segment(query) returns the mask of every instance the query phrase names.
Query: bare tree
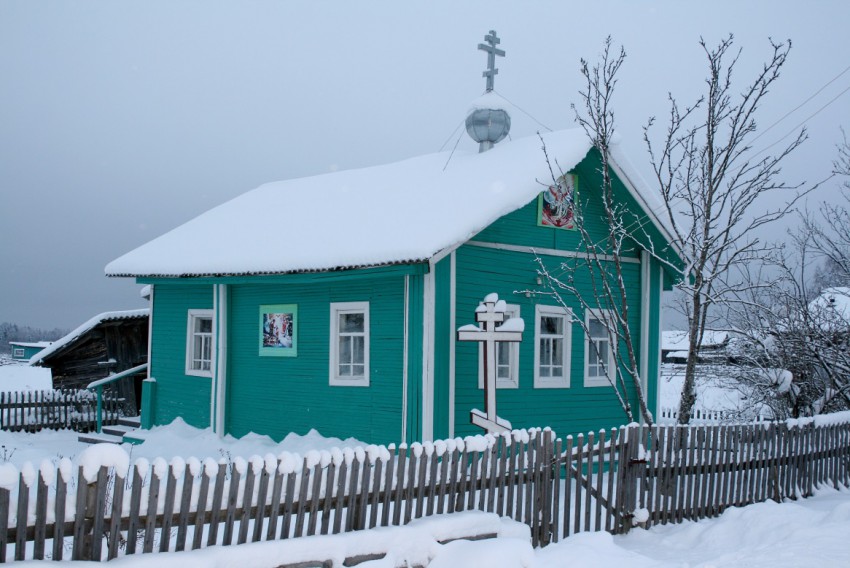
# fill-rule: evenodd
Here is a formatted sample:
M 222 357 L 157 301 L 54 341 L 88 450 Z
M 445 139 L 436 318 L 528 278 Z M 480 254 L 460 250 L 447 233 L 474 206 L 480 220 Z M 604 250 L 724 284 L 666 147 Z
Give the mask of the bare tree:
M 806 139 L 805 129 L 776 153 L 763 155 L 751 147 L 757 131 L 756 115 L 771 87 L 778 79 L 791 47 L 790 41 L 783 43 L 770 42 L 772 54 L 755 78 L 738 93 L 733 90 L 733 75 L 742 50 L 733 51 L 733 39 L 730 35 L 713 48 L 700 41 L 708 63 L 708 76 L 705 82 L 706 93 L 689 106 L 681 107 L 672 95 L 666 129 L 659 145 L 651 141 L 655 119 L 650 119 L 644 130 L 644 137 L 676 243 L 686 262 L 679 288 L 684 294 L 689 337 L 689 351 L 679 412 L 679 422 L 688 423 L 696 400 L 695 385 L 697 353 L 714 307 L 742 294 L 742 287 L 752 285 L 736 280 L 737 268 L 766 255 L 770 247 L 759 240 L 756 231 L 788 214 L 802 194 L 799 186 L 788 185 L 780 178 L 781 162 Z M 760 209 L 768 199 L 772 207 Z
M 850 215 L 847 205 L 850 200 L 845 192 L 843 202 L 824 203 L 816 213 L 800 213 L 800 226 L 789 232 L 789 241 L 766 257 L 763 264 L 773 276 L 769 286 L 752 286 L 743 300 L 730 306 L 730 321 L 741 331 L 732 358 L 738 369 L 735 377 L 751 402 L 769 407 L 776 418 L 806 416 L 850 408 L 850 261 Z M 845 138 L 839 147 L 832 175 L 845 177 L 843 185 L 846 190 L 850 176 L 850 146 Z M 749 282 L 766 282 L 763 278 L 746 273 L 742 279 Z M 784 373 L 785 380 L 772 380 Z M 808 276 L 814 266 L 814 276 Z
M 629 389 L 636 395 L 640 419 L 649 424 L 654 422 L 648 406 L 637 355 L 637 339 L 629 325 L 632 298 L 628 297 L 623 258 L 628 252 L 632 257 L 635 247 L 632 229 L 640 224 L 637 213 L 629 210 L 614 197 L 610 167 L 610 147 L 615 131 L 615 124 L 612 100 L 616 84 L 616 74 L 627 56 L 623 48 L 614 49 L 610 36 L 605 41 L 600 62 L 591 67 L 586 60 L 581 59 L 581 72 L 585 79 L 585 89 L 580 92 L 582 104 L 579 108 L 572 105 L 577 120 L 600 155 L 601 193 L 590 196 L 576 195 L 573 204 L 574 225 L 580 237 L 583 254 L 560 264 L 556 271 L 551 270 L 538 257 L 538 273 L 546 289 L 533 292 L 552 297 L 563 307 L 568 308 L 567 298 L 574 298 L 585 313 L 596 314 L 607 335 L 607 342 L 592 340 L 591 325 L 583 318 L 575 318 L 588 340 L 588 348 L 597 362 L 605 364 L 607 377 L 629 421 L 636 420 Z M 607 234 L 601 239 L 591 234 L 591 226 L 598 226 L 598 213 L 592 215 L 587 205 L 589 198 L 602 206 L 602 222 Z M 554 186 L 564 183 L 564 170 L 546 154 Z M 583 282 L 590 282 L 591 293 L 575 284 L 579 273 Z M 609 354 L 613 364 L 608 368 Z

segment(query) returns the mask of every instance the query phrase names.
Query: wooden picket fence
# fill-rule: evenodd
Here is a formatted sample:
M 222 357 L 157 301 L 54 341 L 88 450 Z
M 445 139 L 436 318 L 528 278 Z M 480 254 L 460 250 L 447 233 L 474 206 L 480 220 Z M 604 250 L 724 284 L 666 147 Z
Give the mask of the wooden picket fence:
M 741 423 L 741 414 L 739 411 L 725 410 L 714 410 L 697 408 L 693 410 L 691 418 L 693 423 L 704 423 L 708 422 L 715 423 Z M 661 424 L 674 423 L 678 421 L 679 412 L 677 408 L 664 407 L 660 409 L 658 419 Z M 753 422 L 761 422 L 769 420 L 761 415 L 752 419 Z
M 430 443 L 325 452 L 226 461 L 140 460 L 131 468 L 108 457 L 116 452 L 92 448 L 104 458 L 97 463 L 83 455 L 75 476 L 68 461 L 57 468 L 23 468 L 14 487 L 0 488 L 0 561 L 49 558 L 108 559 L 127 554 L 175 551 L 405 524 L 414 518 L 473 509 L 492 512 L 530 525 L 533 544 L 540 547 L 582 531 L 625 532 L 634 527 L 714 516 L 731 506 L 809 496 L 817 486 L 850 486 L 850 420 L 841 424 L 823 426 L 775 423 L 728 426 L 635 426 L 558 439 L 548 430 L 517 431 L 509 434 Z M 0 467 L 0 480 L 11 478 Z
M 55 389 L 51 390 L 16 392 L 0 392 L 0 430 L 34 432 L 44 429 L 70 429 L 80 432 L 89 432 L 95 430 L 97 425 L 97 398 L 95 393 L 87 390 L 73 389 Z M 118 420 L 123 414 L 123 400 L 107 394 L 103 399 L 103 424 L 118 424 Z

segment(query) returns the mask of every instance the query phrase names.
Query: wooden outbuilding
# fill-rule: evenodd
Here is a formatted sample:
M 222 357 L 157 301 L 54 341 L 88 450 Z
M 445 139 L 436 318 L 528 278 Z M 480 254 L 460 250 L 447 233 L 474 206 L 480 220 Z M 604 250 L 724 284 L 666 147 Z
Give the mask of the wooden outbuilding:
M 84 388 L 91 382 L 134 367 L 147 362 L 149 325 L 149 308 L 136 310 L 105 312 L 93 317 L 39 353 L 31 360 L 32 364 L 51 368 L 54 388 Z M 115 395 L 124 399 L 128 412 L 137 413 L 141 394 L 141 377 L 134 380 L 117 383 Z

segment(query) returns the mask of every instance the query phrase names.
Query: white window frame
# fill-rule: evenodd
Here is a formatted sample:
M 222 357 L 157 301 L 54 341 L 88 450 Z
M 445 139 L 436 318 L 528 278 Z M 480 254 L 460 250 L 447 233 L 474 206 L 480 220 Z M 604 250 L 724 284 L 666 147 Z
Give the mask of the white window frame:
M 215 322 L 214 311 L 209 309 L 188 309 L 187 324 L 185 375 L 205 377 L 212 377 L 215 358 Z M 212 323 L 209 341 L 210 341 L 210 370 L 194 369 L 194 353 L 195 321 L 198 319 L 210 319 Z
M 369 302 L 337 302 L 330 304 L 330 327 L 329 366 L 329 385 L 336 386 L 368 387 L 370 383 L 370 331 Z M 338 372 L 339 368 L 339 315 L 347 313 L 364 313 L 364 376 L 340 376 Z
M 608 375 L 596 375 L 592 376 L 589 374 L 590 350 L 591 338 L 588 334 L 585 339 L 584 344 L 585 357 L 584 362 L 584 387 L 591 387 L 610 386 L 613 379 L 616 378 L 611 374 L 615 368 L 615 347 L 612 343 L 610 335 L 606 335 L 605 341 L 608 343 L 608 361 L 606 367 L 608 371 Z M 590 331 L 590 323 L 591 319 L 599 321 L 608 326 L 613 321 L 612 310 L 597 310 L 587 310 L 585 317 L 585 325 L 588 332 Z
M 571 310 L 562 306 L 542 305 L 535 305 L 534 353 L 534 388 L 570 388 L 571 347 L 573 317 Z M 542 316 L 560 316 L 564 318 L 563 334 L 559 336 L 564 342 L 563 376 L 558 377 L 542 377 L 539 372 L 540 360 L 541 320 Z
M 13 351 L 12 356 L 15 357 L 19 357 L 21 358 L 25 356 L 25 349 L 23 348 L 13 348 Z
M 509 349 L 509 364 L 510 366 L 508 378 L 499 378 L 497 374 L 496 385 L 496 389 L 514 389 L 519 388 L 519 342 L 503 342 L 497 345 L 497 349 L 501 348 L 505 348 Z M 484 352 L 483 343 L 479 343 L 479 358 L 478 389 L 484 389 Z M 507 304 L 505 313 L 511 318 L 519 318 L 521 314 L 519 305 L 513 304 Z

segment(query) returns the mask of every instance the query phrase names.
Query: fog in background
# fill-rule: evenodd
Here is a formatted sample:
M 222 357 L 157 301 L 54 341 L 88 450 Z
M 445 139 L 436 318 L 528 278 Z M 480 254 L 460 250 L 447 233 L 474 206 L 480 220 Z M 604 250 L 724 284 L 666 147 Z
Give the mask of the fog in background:
M 145 306 L 132 279 L 107 279 L 102 272 L 106 263 L 213 207 L 265 182 L 385 163 L 454 147 L 459 135 L 458 151 L 475 151 L 476 145 L 459 129 L 472 100 L 483 94 L 486 55 L 476 49 L 489 29 L 497 30 L 508 57 L 497 61 L 496 91 L 527 113 L 513 112 L 513 138 L 574 126 L 570 102 L 578 102 L 580 56 L 595 61 L 607 34 L 626 47 L 629 56 L 621 72 L 615 103 L 620 136 L 634 166 L 649 180 L 650 174 L 641 128 L 649 116 L 657 115 L 663 128 L 668 92 L 689 103 L 703 86 L 706 64 L 698 40 L 702 35 L 712 47 L 730 31 L 744 50 L 739 66 L 740 90 L 771 53 L 768 38 L 794 40 L 791 55 L 760 116 L 762 129 L 777 123 L 755 145 L 768 147 L 806 121 L 811 139 L 786 164 L 787 181 L 817 181 L 829 175 L 841 126 L 850 127 L 850 82 L 850 43 L 846 39 L 850 2 L 675 2 L 323 1 L 4 1 L 0 2 L 0 320 L 43 328 L 74 327 L 98 312 Z M 835 182 L 809 196 L 810 206 L 840 195 Z M 298 235 L 286 235 L 255 246 L 298 246 Z M 322 202 L 318 195 L 315 222 L 322 223 Z M 824 86 L 828 85 L 802 108 L 785 116 Z M 407 214 L 399 201 L 393 214 Z

